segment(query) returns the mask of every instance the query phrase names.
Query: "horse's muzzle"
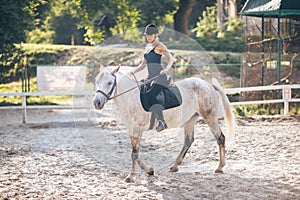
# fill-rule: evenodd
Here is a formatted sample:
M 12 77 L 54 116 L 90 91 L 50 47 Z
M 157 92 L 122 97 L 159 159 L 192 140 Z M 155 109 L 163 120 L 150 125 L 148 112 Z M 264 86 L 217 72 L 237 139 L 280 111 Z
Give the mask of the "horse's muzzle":
M 104 107 L 97 105 L 94 106 L 96 110 L 100 110 Z
M 104 107 L 104 103 L 103 105 L 100 100 L 96 98 L 95 98 L 93 102 L 95 110 L 96 108 L 96 110 L 100 110 Z

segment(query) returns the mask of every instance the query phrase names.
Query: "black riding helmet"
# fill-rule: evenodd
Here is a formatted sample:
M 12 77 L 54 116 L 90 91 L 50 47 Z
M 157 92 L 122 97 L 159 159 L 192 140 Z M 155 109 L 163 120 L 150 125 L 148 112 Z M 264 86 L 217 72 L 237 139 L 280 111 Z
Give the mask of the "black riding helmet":
M 152 23 L 150 24 L 148 24 L 145 28 L 144 35 L 150 35 L 158 33 L 158 29 L 156 25 Z

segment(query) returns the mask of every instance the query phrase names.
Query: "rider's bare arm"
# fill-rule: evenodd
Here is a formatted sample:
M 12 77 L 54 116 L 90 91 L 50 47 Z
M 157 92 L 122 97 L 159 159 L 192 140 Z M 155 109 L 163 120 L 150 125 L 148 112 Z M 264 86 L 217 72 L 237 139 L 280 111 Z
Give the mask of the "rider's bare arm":
M 171 68 L 174 61 L 174 57 L 171 54 L 167 48 L 164 44 L 160 43 L 160 44 L 157 49 L 157 53 L 159 53 L 166 57 L 167 61 L 168 61 L 167 66 L 159 73 L 162 74 L 166 74 L 170 69 Z
M 138 72 L 143 70 L 146 66 L 146 60 L 147 59 L 143 58 L 141 63 L 139 64 L 137 68 L 132 71 L 133 75 L 134 74 Z

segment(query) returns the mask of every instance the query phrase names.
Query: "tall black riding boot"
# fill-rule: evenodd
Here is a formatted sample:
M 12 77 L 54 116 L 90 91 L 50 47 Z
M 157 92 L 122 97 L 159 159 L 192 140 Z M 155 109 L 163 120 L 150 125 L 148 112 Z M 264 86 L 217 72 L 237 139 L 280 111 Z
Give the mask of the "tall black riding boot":
M 162 112 L 164 108 L 163 106 L 159 104 L 157 104 L 153 105 L 150 109 L 151 113 L 152 112 L 151 116 L 151 120 L 152 120 L 153 118 L 153 122 L 154 124 L 154 118 L 156 118 L 158 122 L 158 126 L 156 128 L 157 131 L 159 132 L 167 128 L 167 125 L 164 119 L 163 113 Z M 151 121 L 150 122 L 150 126 L 151 128 L 152 121 Z
M 155 121 L 157 117 L 157 114 L 155 112 L 151 111 L 150 125 L 149 126 L 148 130 L 153 130 L 154 128 Z
M 161 91 L 157 94 L 156 99 L 159 104 L 156 109 L 157 109 L 157 114 L 158 124 L 156 130 L 159 132 L 167 128 L 167 124 L 165 122 L 163 114 L 164 107 L 163 106 L 165 103 L 165 95 L 163 91 Z
M 156 128 L 157 132 L 159 132 L 167 128 L 167 125 L 164 119 L 163 114 L 161 109 L 158 114 L 158 124 Z

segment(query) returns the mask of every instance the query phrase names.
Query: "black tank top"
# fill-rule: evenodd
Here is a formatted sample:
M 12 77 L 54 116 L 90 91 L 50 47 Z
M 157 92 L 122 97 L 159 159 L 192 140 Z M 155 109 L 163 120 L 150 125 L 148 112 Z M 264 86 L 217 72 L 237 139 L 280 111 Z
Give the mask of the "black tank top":
M 146 59 L 147 63 L 148 75 L 147 79 L 150 79 L 160 74 L 161 70 L 163 69 L 161 63 L 161 59 L 162 55 L 160 54 L 158 54 L 153 50 L 157 47 L 155 47 L 149 52 L 144 54 L 144 58 Z M 167 76 L 165 75 L 161 75 L 156 82 L 157 83 L 164 85 L 168 84 L 167 83 Z
M 152 78 L 158 75 L 162 69 L 161 63 L 161 59 L 162 55 L 158 54 L 153 50 L 156 48 L 154 48 L 149 52 L 144 54 L 144 58 L 146 59 L 147 63 L 148 75 L 148 79 L 151 78 Z

